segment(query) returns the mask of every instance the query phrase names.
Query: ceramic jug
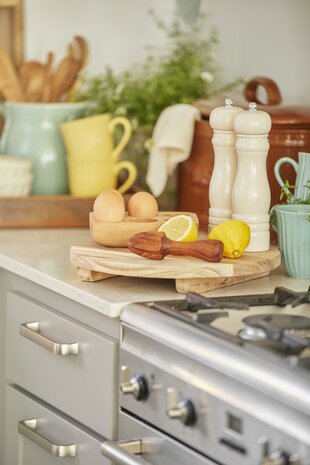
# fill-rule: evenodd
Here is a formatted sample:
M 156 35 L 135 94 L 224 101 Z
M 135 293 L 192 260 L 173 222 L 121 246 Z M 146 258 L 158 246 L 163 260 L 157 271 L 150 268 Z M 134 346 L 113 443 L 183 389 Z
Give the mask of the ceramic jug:
M 276 178 L 282 189 L 284 182 L 281 177 L 280 172 L 281 165 L 284 163 L 288 163 L 292 165 L 297 175 L 296 178 L 294 196 L 297 200 L 298 199 L 304 200 L 310 197 L 310 190 L 307 186 L 307 183 L 310 183 L 310 153 L 300 152 L 298 154 L 298 163 L 293 159 L 289 157 L 283 157 L 278 160 L 275 165 L 274 169 Z
M 59 127 L 60 123 L 69 120 L 78 118 L 83 116 L 87 103 L 25 103 L 5 102 L 0 108 L 1 112 L 5 118 L 5 122 L 0 143 L 0 153 L 8 155 L 22 156 L 32 160 L 33 164 L 34 177 L 32 194 L 41 195 L 49 195 L 64 194 L 68 193 L 67 165 L 66 162 L 65 149 Z

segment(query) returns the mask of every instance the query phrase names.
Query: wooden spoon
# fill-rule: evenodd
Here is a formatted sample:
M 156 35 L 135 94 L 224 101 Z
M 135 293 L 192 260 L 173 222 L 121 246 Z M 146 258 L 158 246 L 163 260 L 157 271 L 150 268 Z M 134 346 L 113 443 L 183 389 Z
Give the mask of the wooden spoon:
M 25 98 L 21 82 L 11 59 L 5 50 L 0 46 L 0 92 L 6 100 L 13 101 L 25 101 Z
M 55 102 L 60 101 L 64 94 L 68 91 L 75 81 L 77 76 L 80 69 L 80 63 L 76 59 L 69 56 L 66 56 L 60 63 L 57 68 L 53 78 L 52 83 L 51 101 Z
M 128 242 L 128 247 L 131 251 L 148 259 L 161 260 L 168 254 L 175 255 L 182 255 L 189 256 L 205 260 L 211 262 L 218 262 L 222 260 L 223 256 L 223 243 L 218 240 L 199 240 L 191 242 L 181 242 L 169 240 L 163 232 L 151 232 L 138 233 L 132 236 Z
M 85 38 L 81 36 L 75 36 L 74 39 L 75 44 L 78 46 L 78 56 L 74 57 L 79 60 L 81 64 L 81 69 L 85 68 L 87 66 L 89 57 L 89 53 L 88 44 Z
M 80 67 L 79 72 L 76 79 L 71 88 L 68 98 L 69 101 L 74 100 L 74 96 L 78 91 L 82 84 L 82 80 L 80 74 L 81 71 L 87 67 L 89 57 L 88 46 L 87 42 L 85 38 L 81 36 L 75 36 L 74 39 L 73 45 L 71 46 L 70 53 L 72 53 L 72 49 L 73 47 L 74 58 L 80 63 Z
M 52 69 L 54 58 L 54 54 L 53 52 L 49 52 L 47 56 L 47 62 L 45 66 L 44 81 L 42 95 L 42 102 L 46 103 L 51 101 L 52 83 L 53 76 L 52 75 Z
M 22 84 L 25 92 L 26 100 L 30 102 L 37 102 L 41 100 L 42 93 L 44 81 L 44 66 L 42 63 L 35 61 L 24 62 L 19 68 L 19 72 Z

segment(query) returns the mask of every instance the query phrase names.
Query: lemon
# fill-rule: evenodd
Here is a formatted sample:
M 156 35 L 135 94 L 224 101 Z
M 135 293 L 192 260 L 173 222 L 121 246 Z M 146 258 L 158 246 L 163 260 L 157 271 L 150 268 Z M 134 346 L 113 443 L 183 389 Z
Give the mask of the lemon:
M 193 241 L 197 240 L 198 236 L 198 230 L 196 225 L 192 217 L 188 215 L 178 215 L 173 217 L 172 217 L 165 222 L 159 229 L 159 231 L 164 232 L 169 239 L 176 241 L 180 241 L 184 242 Z
M 237 220 L 228 220 L 220 224 L 219 224 L 212 229 L 208 236 L 208 239 L 216 239 L 222 241 L 224 245 L 224 257 L 231 258 L 240 258 L 247 247 L 250 241 L 250 229 L 247 223 Z

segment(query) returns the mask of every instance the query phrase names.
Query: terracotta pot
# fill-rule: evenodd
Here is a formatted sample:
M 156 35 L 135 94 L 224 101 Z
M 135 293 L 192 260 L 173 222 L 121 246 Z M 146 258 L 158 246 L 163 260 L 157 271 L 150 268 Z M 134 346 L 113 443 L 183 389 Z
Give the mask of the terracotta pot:
M 244 90 L 244 98 L 240 95 L 234 98 L 234 104 L 247 109 L 249 101 L 258 103 L 258 108 L 269 113 L 272 120 L 272 128 L 269 135 L 270 148 L 267 159 L 267 168 L 268 178 L 271 190 L 271 205 L 279 204 L 281 188 L 275 178 L 274 173 L 274 164 L 280 157 L 287 156 L 297 160 L 298 152 L 310 152 L 310 106 L 283 105 L 280 90 L 274 81 L 265 77 L 256 77 L 247 83 Z M 195 212 L 198 216 L 201 230 L 207 230 L 209 203 L 209 184 L 212 174 L 214 158 L 211 140 L 213 133 L 208 121 L 210 113 L 217 105 L 222 107 L 225 97 L 218 98 L 210 100 L 200 100 L 195 104 L 200 110 L 203 119 L 196 123 L 194 138 L 190 157 L 187 161 L 179 165 L 178 174 L 178 199 L 177 206 L 178 210 Z M 294 185 L 296 174 L 291 165 L 285 163 L 281 169 L 281 177 Z M 265 89 L 267 99 L 266 103 L 262 102 L 257 94 L 260 86 Z M 273 234 L 273 242 L 275 237 Z

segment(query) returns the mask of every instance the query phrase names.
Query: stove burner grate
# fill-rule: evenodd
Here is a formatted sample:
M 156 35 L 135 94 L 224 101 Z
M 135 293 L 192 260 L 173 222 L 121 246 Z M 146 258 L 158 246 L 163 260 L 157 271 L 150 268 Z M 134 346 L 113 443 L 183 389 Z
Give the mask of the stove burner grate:
M 263 294 L 245 295 L 209 298 L 195 293 L 189 293 L 185 296 L 188 303 L 188 310 L 193 311 L 197 311 L 198 308 L 211 309 L 227 309 L 244 310 L 249 309 L 249 307 L 274 305 L 277 306 L 282 306 L 291 305 L 293 308 L 305 303 L 310 303 L 310 286 L 306 292 L 298 292 L 282 287 L 276 287 L 272 294 Z
M 293 308 L 305 303 L 310 303 L 310 288 L 305 292 L 298 292 L 282 287 L 276 287 L 273 293 L 267 294 L 243 295 L 210 298 L 196 293 L 187 293 L 185 299 L 153 302 L 151 307 L 184 322 L 191 324 L 209 333 L 239 345 L 243 345 L 244 341 L 253 342 L 261 342 L 268 341 L 282 351 L 295 354 L 310 346 L 310 339 L 308 335 L 310 331 L 310 318 L 302 317 L 295 315 L 283 315 L 273 314 L 250 316 L 244 319 L 245 328 L 235 336 L 226 333 L 212 326 L 211 323 L 218 318 L 224 318 L 229 316 L 228 310 L 248 310 L 252 307 L 265 306 L 276 306 L 283 307 L 289 305 Z
M 255 341 L 268 340 L 279 344 L 286 351 L 290 353 L 297 353 L 301 352 L 305 349 L 310 347 L 310 318 L 298 315 L 284 314 L 261 314 L 247 317 L 243 321 L 246 327 L 239 332 L 239 336 L 245 340 Z

